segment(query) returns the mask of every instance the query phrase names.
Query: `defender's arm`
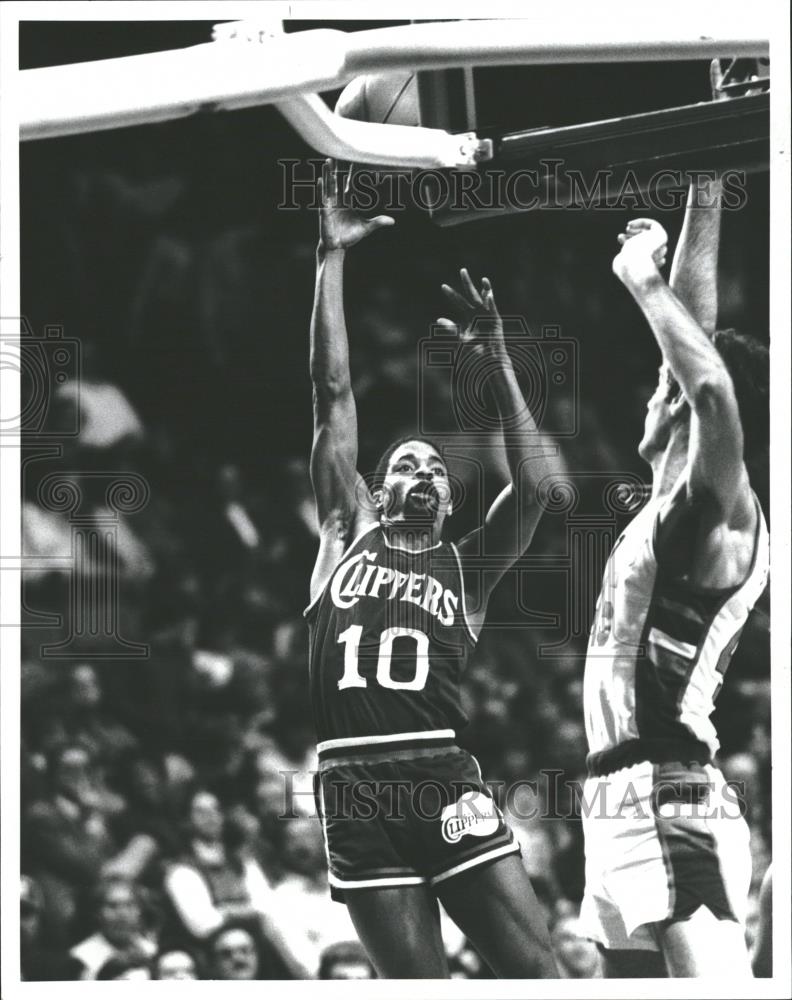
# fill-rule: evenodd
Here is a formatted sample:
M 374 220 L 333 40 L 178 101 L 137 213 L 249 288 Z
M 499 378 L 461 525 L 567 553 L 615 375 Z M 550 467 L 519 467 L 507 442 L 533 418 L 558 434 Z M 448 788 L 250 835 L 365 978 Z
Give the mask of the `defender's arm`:
M 695 174 L 690 182 L 684 221 L 673 259 L 669 282 L 672 291 L 707 335 L 711 335 L 716 330 L 718 311 L 717 276 L 721 221 L 721 201 L 722 185 L 719 177 Z
M 733 383 L 722 359 L 706 334 L 664 281 L 654 259 L 666 244 L 666 235 L 659 223 L 652 223 L 650 227 L 624 240 L 621 251 L 614 261 L 613 270 L 631 293 L 643 312 L 691 410 L 687 484 L 688 497 L 711 499 L 717 503 L 721 520 L 727 523 L 748 480 L 743 460 L 743 433 Z
M 692 174 L 688 192 L 685 217 L 672 264 L 669 282 L 670 288 L 706 334 L 711 335 L 716 330 L 718 310 L 717 276 L 721 223 L 722 180 L 715 170 Z M 710 66 L 710 81 L 713 101 L 726 101 L 735 99 L 724 85 L 755 79 L 759 69 L 757 61 L 749 59 L 727 60 L 713 59 Z M 757 91 L 748 90 L 738 92 L 750 94 Z

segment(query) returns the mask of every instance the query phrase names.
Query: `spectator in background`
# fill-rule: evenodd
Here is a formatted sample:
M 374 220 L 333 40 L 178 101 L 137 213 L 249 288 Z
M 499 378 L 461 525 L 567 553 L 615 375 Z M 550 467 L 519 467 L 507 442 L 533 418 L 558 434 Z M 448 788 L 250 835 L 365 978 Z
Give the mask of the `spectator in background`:
M 97 888 L 94 897 L 94 917 L 97 928 L 96 932 L 72 948 L 70 954 L 82 964 L 83 971 L 80 978 L 87 980 L 97 979 L 100 971 L 111 959 L 128 962 L 136 968 L 146 964 L 157 952 L 156 936 L 144 926 L 142 907 L 138 889 L 131 881 L 116 876 L 102 880 Z M 117 978 L 114 974 L 103 978 Z
M 320 824 L 318 818 L 298 817 L 282 821 L 280 832 L 280 852 L 285 875 L 274 891 L 278 916 L 292 950 L 308 970 L 311 977 L 318 976 L 322 953 L 332 945 L 359 940 L 346 908 L 332 901 L 327 880 L 325 853 Z
M 25 835 L 23 839 L 23 857 L 42 885 L 49 913 L 57 930 L 59 940 L 64 941 L 81 900 L 102 875 L 119 875 L 135 879 L 152 855 L 153 843 L 145 838 L 133 838 L 122 847 L 114 835 L 108 803 L 94 777 L 92 756 L 81 745 L 67 744 L 49 753 L 47 770 L 50 788 L 48 796 L 31 804 L 25 818 Z M 118 808 L 114 798 L 112 808 Z
M 199 972 L 200 967 L 198 959 L 191 950 L 181 947 L 176 948 L 162 948 L 151 963 L 152 973 L 152 978 L 158 980 L 180 981 L 185 980 L 198 980 L 202 978 Z
M 348 941 L 329 946 L 321 955 L 318 977 L 321 980 L 359 980 L 375 978 L 375 973 L 361 944 L 357 941 Z
M 21 956 L 21 981 L 52 981 L 75 980 L 79 978 L 81 967 L 80 963 L 60 950 L 48 947 L 45 941 L 42 921 L 45 905 L 44 896 L 35 880 L 22 874 L 20 890 L 20 934 Z
M 178 832 L 177 812 L 175 806 L 176 791 L 169 782 L 165 762 L 156 752 L 133 749 L 118 763 L 115 774 L 115 784 L 125 800 L 126 808 L 119 818 L 118 826 L 130 836 L 143 836 L 151 838 L 156 848 L 151 860 L 153 862 L 176 855 L 181 847 Z M 160 878 L 159 865 L 150 863 L 141 876 L 147 884 Z
M 118 757 L 136 746 L 137 741 L 127 729 L 105 711 L 103 707 L 103 690 L 95 669 L 89 663 L 79 663 L 69 670 L 66 693 L 62 710 L 67 737 L 71 741 L 85 746 L 96 760 L 106 767 L 112 765 Z
M 94 977 L 98 981 L 145 981 L 151 979 L 150 969 L 145 961 L 114 957 L 105 962 Z
M 211 966 L 209 978 L 229 981 L 266 979 L 271 977 L 263 974 L 258 944 L 248 927 L 240 923 L 232 923 L 214 932 L 207 941 L 207 950 Z
M 205 789 L 195 791 L 188 804 L 187 841 L 184 853 L 167 868 L 164 881 L 164 888 L 183 926 L 193 939 L 204 940 L 234 920 L 244 920 L 259 928 L 276 950 L 290 973 L 299 978 L 306 977 L 306 970 L 299 956 L 295 954 L 281 928 L 275 897 L 264 872 L 244 842 L 232 847 L 229 843 L 225 819 L 217 796 Z
M 207 789 L 194 792 L 188 803 L 185 849 L 179 858 L 169 866 L 165 876 L 164 887 L 186 930 L 196 939 L 204 939 L 231 918 L 255 916 L 258 911 L 267 908 L 270 897 L 270 888 L 260 868 L 252 859 L 228 850 L 224 836 L 225 820 L 218 798 Z

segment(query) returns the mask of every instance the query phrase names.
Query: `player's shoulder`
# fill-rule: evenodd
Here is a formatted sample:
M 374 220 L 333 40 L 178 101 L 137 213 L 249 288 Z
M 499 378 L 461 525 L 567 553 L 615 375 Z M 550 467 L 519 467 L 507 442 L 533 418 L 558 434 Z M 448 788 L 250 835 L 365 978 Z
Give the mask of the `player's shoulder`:
M 360 514 L 356 519 L 348 541 L 347 549 L 351 550 L 356 544 L 364 539 L 374 539 L 383 537 L 381 526 L 379 521 L 369 515 L 364 515 Z
M 377 532 L 373 529 L 379 529 L 379 522 L 369 519 L 356 518 L 342 531 L 331 530 L 327 532 L 320 530 L 320 544 L 310 584 L 310 602 L 303 612 L 304 616 L 310 623 L 317 610 L 322 596 L 339 568 L 359 547 L 364 542 L 368 544 L 376 544 Z
M 655 524 L 654 545 L 658 565 L 668 573 L 695 586 L 718 590 L 739 586 L 754 572 L 761 557 L 762 538 L 766 535 L 766 526 L 760 504 L 746 477 L 740 485 L 731 510 L 726 514 L 716 499 L 701 491 L 692 494 L 686 490 L 684 482 L 661 507 Z

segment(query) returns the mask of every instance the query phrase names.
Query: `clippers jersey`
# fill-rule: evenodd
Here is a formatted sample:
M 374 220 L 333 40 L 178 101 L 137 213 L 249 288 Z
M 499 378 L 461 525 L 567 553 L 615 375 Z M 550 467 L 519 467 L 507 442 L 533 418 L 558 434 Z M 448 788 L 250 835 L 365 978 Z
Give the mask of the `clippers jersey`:
M 584 679 L 584 714 L 590 753 L 597 753 L 633 739 L 697 740 L 706 744 L 713 756 L 720 745 L 709 716 L 749 613 L 764 589 L 769 569 L 768 527 L 755 497 L 758 516 L 753 559 L 746 581 L 735 587 L 719 590 L 701 588 L 664 574 L 656 559 L 653 539 L 659 507 L 651 501 L 630 523 L 615 544 L 607 564 L 589 640 Z
M 460 678 L 476 642 L 466 620 L 461 566 L 456 546 L 444 542 L 423 550 L 410 551 L 392 546 L 378 524 L 359 535 L 341 558 L 322 592 L 305 612 L 309 627 L 309 664 L 312 704 L 318 740 L 361 737 L 461 729 L 468 723 L 460 702 Z

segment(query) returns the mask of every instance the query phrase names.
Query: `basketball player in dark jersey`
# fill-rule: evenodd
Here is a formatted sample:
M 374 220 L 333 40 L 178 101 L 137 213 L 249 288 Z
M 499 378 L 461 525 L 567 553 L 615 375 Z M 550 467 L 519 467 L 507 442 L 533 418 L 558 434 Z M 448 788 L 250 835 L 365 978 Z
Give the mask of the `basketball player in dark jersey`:
M 475 759 L 456 745 L 455 734 L 466 722 L 460 701 L 460 678 L 483 624 L 489 592 L 529 542 L 540 516 L 533 486 L 547 471 L 542 455 L 535 457 L 535 431 L 508 357 L 492 289 L 486 278 L 478 290 L 464 270 L 462 295 L 445 285 L 443 289 L 462 322 L 462 340 L 498 371 L 490 382 L 501 419 L 511 420 L 507 456 L 512 481 L 493 504 L 482 527 L 453 546 L 440 538 L 451 505 L 448 471 L 439 449 L 421 437 L 398 440 L 383 454 L 374 482 L 366 486 L 357 471 L 356 409 L 351 386 L 343 302 L 343 269 L 346 250 L 394 220 L 381 216 L 368 221 L 339 203 L 331 164 L 324 174 L 310 362 L 314 401 L 314 439 L 310 465 L 320 524 L 320 547 L 311 582 L 311 603 L 306 611 L 310 634 L 310 678 L 319 754 L 318 802 L 325 835 L 332 895 L 348 906 L 355 928 L 381 978 L 449 978 L 440 929 L 437 899 L 500 977 L 557 977 L 546 927 L 513 836 L 483 782 Z M 470 558 L 483 549 L 499 567 L 480 583 Z M 469 329 L 476 314 L 488 319 L 486 332 Z M 515 425 L 525 432 L 516 442 Z
M 621 248 L 612 267 L 643 313 L 663 355 L 658 387 L 649 402 L 639 454 L 652 466 L 652 497 L 617 540 L 607 565 L 589 642 L 584 681 L 584 708 L 589 750 L 583 819 L 586 853 L 586 887 L 581 917 L 588 934 L 602 945 L 607 977 L 751 975 L 743 927 L 751 872 L 749 833 L 736 798 L 714 761 L 720 743 L 709 716 L 748 614 L 765 587 L 769 565 L 768 528 L 745 467 L 767 447 L 768 351 L 751 337 L 716 329 L 720 181 L 701 177 L 693 182 L 682 236 L 668 285 L 662 274 L 668 241 L 662 226 L 648 219 L 634 220 L 619 237 Z

